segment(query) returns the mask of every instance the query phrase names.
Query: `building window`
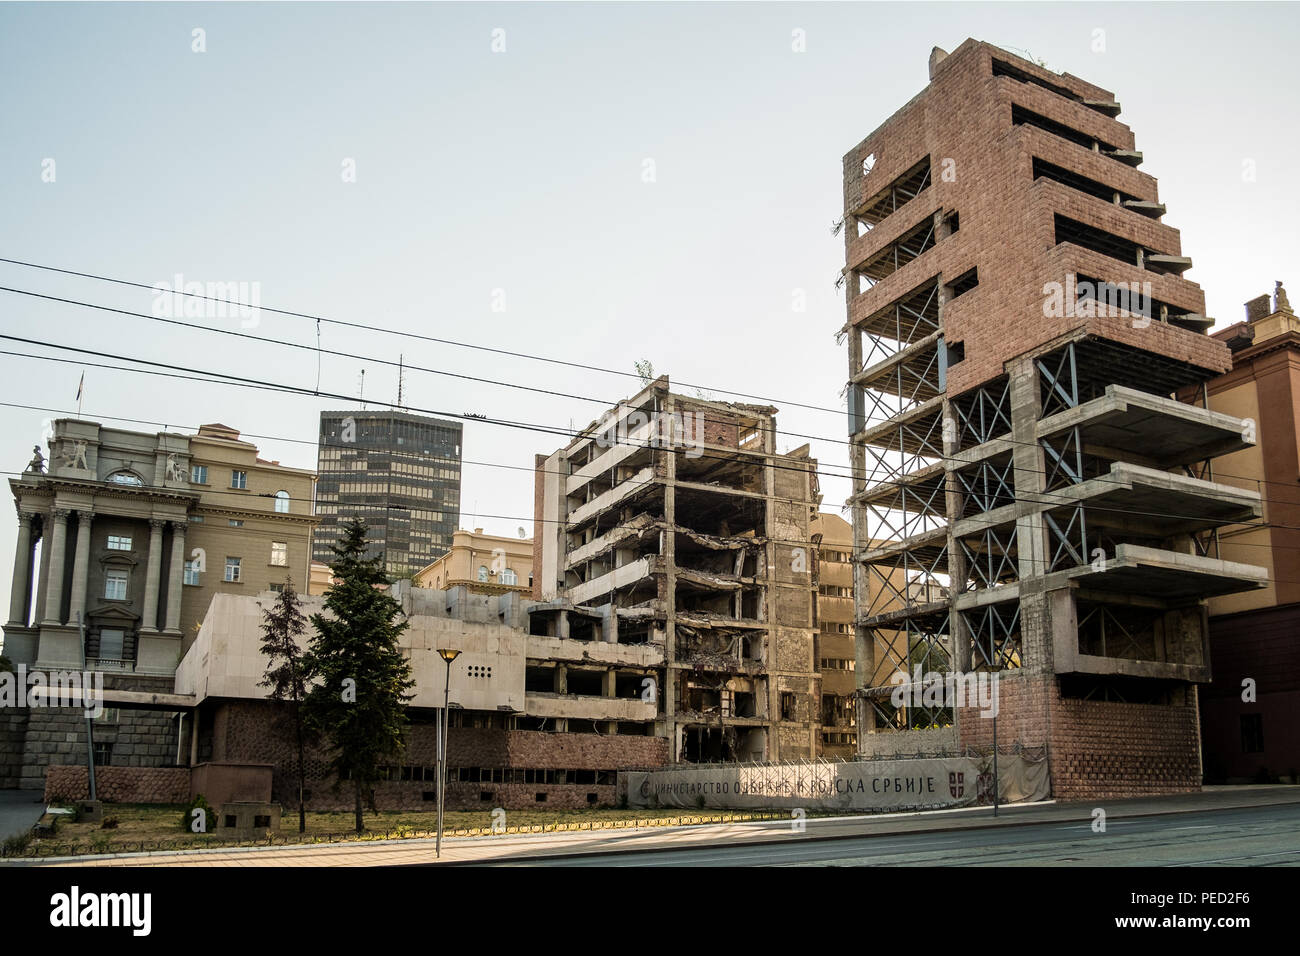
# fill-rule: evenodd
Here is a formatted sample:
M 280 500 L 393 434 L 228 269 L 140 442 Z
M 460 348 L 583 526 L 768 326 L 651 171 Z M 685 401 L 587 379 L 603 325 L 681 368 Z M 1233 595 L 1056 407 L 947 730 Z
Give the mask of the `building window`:
M 108 600 L 125 600 L 127 592 L 128 574 L 127 570 L 111 569 L 106 572 L 104 597 Z
M 93 758 L 95 766 L 111 766 L 112 744 L 108 743 L 100 743 L 96 742 L 94 746 L 94 754 Z
M 242 519 L 228 519 L 228 525 L 231 527 L 242 527 L 244 523 Z
M 226 557 L 224 580 L 231 583 L 238 583 L 241 579 L 240 575 L 241 569 L 240 565 L 242 560 L 238 557 Z
M 516 585 L 518 582 L 517 574 L 511 569 L 505 569 L 501 574 L 500 583 L 507 585 Z
M 125 631 L 118 629 L 106 629 L 100 630 L 98 658 L 102 660 L 123 660 L 124 646 Z
M 479 566 L 477 573 L 477 580 L 480 582 L 487 582 L 489 579 L 489 572 L 487 566 Z
M 107 481 L 118 484 L 133 486 L 142 486 L 144 483 L 142 479 L 132 473 L 126 472 L 118 472 L 108 476 Z
M 288 513 L 290 509 L 290 496 L 287 491 L 281 490 L 276 493 L 275 500 L 275 512 L 280 513 Z
M 288 565 L 287 556 L 287 542 L 272 542 L 271 547 L 270 565 L 284 567 Z
M 207 472 L 207 466 L 195 464 L 191 466 L 191 475 L 190 480 L 192 484 L 207 484 L 208 477 Z
M 108 550 L 130 551 L 132 547 L 132 536 L 108 535 L 107 546 Z
M 271 583 L 269 586 L 272 593 L 278 594 L 283 592 L 285 585 L 282 583 Z
M 1264 753 L 1262 721 L 1262 714 L 1243 714 L 1240 718 L 1242 749 L 1243 753 Z
M 201 515 L 189 515 L 189 521 L 193 523 L 203 523 L 205 518 Z
M 796 701 L 794 692 L 788 692 L 782 691 L 780 697 L 781 720 L 791 720 L 795 719 L 796 707 Z
M 231 488 L 238 489 L 247 489 L 247 473 L 244 471 L 232 470 L 231 475 Z

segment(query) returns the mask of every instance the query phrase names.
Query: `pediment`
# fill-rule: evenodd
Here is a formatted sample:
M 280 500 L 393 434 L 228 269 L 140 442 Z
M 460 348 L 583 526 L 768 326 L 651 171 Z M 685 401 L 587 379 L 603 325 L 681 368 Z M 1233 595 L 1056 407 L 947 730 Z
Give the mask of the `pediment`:
M 91 609 L 88 613 L 88 617 L 96 622 L 111 621 L 116 621 L 130 624 L 140 621 L 140 615 L 132 612 L 123 605 L 115 604 L 105 604 Z

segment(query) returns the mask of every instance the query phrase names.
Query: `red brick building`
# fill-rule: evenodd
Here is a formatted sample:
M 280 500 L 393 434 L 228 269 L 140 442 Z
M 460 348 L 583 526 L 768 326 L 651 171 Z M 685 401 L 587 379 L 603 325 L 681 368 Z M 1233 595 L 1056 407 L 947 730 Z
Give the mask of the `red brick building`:
M 1219 530 L 1218 546 L 1223 557 L 1267 567 L 1269 583 L 1260 590 L 1213 599 L 1210 603 L 1210 639 L 1215 678 L 1202 697 L 1201 717 L 1206 778 L 1212 782 L 1296 781 L 1300 760 L 1300 564 L 1300 347 L 1300 325 L 1279 282 L 1274 300 L 1265 294 L 1246 303 L 1247 319 L 1213 334 L 1232 350 L 1232 369 L 1207 384 L 1210 407 L 1251 421 L 1257 430 L 1258 445 L 1213 461 L 1216 481 L 1260 491 L 1264 498 L 1263 522 Z
M 1205 334 L 1204 293 L 1188 279 L 1177 230 L 1162 222 L 1165 209 L 1112 93 L 1067 74 L 1057 74 L 990 45 L 968 40 L 952 53 L 932 51 L 929 85 L 844 157 L 847 311 L 856 570 L 860 753 L 953 752 L 992 745 L 993 723 L 970 706 L 895 706 L 891 683 L 900 672 L 997 672 L 1000 680 L 999 743 L 1046 750 L 1054 795 L 1066 799 L 1192 790 L 1201 784 L 1197 688 L 1210 680 L 1206 598 L 1262 587 L 1265 569 L 1222 559 L 1210 546 L 1215 527 L 1260 519 L 1259 494 L 1209 480 L 1206 459 L 1253 445 L 1240 420 L 1173 397 L 1231 368 L 1229 348 Z M 888 593 L 896 606 L 866 606 L 873 592 Z

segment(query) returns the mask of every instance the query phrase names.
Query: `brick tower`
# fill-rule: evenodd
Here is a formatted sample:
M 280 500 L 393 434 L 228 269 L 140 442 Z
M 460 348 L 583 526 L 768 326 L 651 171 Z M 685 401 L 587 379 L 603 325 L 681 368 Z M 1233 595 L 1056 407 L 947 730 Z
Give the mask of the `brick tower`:
M 1229 349 L 1208 336 L 1202 290 L 1187 278 L 1178 232 L 1161 221 L 1165 210 L 1112 94 L 1067 74 L 1058 74 L 985 43 L 968 40 L 952 53 L 932 51 L 929 85 L 844 158 L 849 407 L 852 443 L 859 745 L 861 754 L 955 751 L 991 746 L 994 726 L 973 707 L 895 707 L 891 696 L 897 673 L 998 671 L 1000 744 L 1046 751 L 1054 796 L 1064 799 L 1192 790 L 1201 784 L 1196 685 L 1209 681 L 1206 598 L 1264 586 L 1264 569 L 1219 559 L 1217 528 L 1260 519 L 1260 496 L 1212 481 L 1207 459 L 1253 443 L 1251 423 L 1205 409 L 1203 383 L 1231 366 Z

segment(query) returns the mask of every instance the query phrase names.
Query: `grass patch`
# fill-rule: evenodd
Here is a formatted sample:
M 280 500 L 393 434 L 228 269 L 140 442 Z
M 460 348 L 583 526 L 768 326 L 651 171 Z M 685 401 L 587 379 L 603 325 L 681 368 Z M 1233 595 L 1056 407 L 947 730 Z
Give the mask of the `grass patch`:
M 167 843 L 170 849 L 225 845 L 235 842 L 210 834 L 180 833 L 177 824 L 185 805 L 111 804 L 111 812 L 117 826 L 105 830 L 100 824 L 63 820 L 56 837 L 40 841 L 49 844 L 77 844 L 77 853 L 103 853 L 136 851 L 143 842 L 147 849 L 156 849 L 158 844 Z M 772 817 L 762 812 L 652 809 L 583 808 L 579 809 L 527 809 L 506 811 L 504 823 L 509 833 L 574 829 L 626 828 L 640 824 L 702 824 Z M 412 835 L 411 831 L 433 831 L 436 826 L 436 810 L 422 811 L 386 811 L 365 815 L 366 839 Z M 308 843 L 312 837 L 340 840 L 354 837 L 352 811 L 311 812 L 306 813 L 306 832 Z M 491 809 L 468 811 L 445 811 L 443 832 L 448 835 L 466 835 L 464 831 L 477 830 L 479 835 L 489 835 L 493 824 Z M 298 842 L 296 811 L 285 810 L 275 841 Z M 787 812 L 775 811 L 777 815 L 788 816 Z

